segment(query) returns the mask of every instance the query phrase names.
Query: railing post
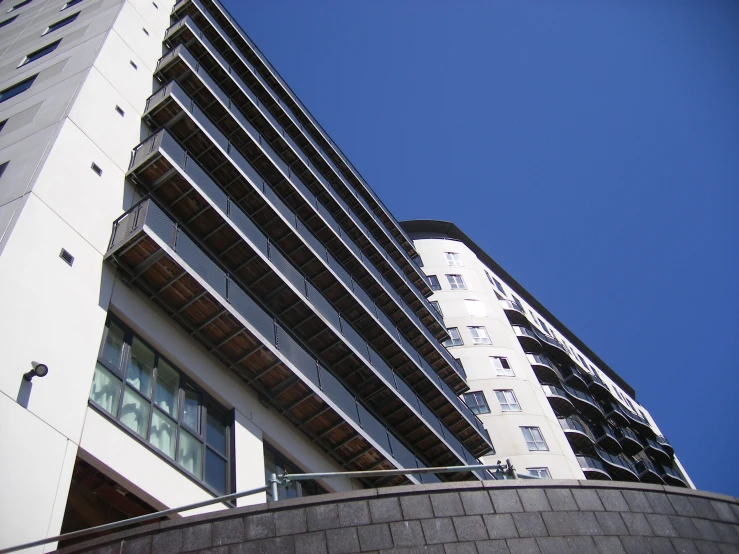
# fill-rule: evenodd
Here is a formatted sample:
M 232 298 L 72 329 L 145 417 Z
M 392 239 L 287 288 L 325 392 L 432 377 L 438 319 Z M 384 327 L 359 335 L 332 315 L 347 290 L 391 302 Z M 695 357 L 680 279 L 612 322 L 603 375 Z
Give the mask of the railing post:
M 276 473 L 273 472 L 270 478 L 271 490 L 273 501 L 278 501 L 278 481 Z

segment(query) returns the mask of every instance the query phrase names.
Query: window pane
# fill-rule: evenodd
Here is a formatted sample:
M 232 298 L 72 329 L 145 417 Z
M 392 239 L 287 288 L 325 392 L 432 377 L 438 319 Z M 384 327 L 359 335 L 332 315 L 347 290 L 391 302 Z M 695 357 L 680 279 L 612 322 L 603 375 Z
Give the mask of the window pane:
M 151 396 L 152 375 L 155 359 L 155 353 L 136 338 L 134 338 L 132 343 L 129 363 L 127 373 L 127 382 L 136 388 L 148 398 Z
M 150 404 L 126 386 L 124 393 L 119 419 L 125 425 L 145 439 L 147 435 L 148 425 Z
M 224 456 L 226 455 L 226 427 L 218 416 L 209 412 L 207 418 L 206 441 L 209 446 Z
M 157 377 L 154 398 L 155 404 L 161 408 L 169 415 L 176 418 L 177 416 L 177 406 L 179 387 L 179 373 L 170 366 L 167 362 L 160 358 L 157 367 Z
M 225 494 L 226 488 L 226 462 L 219 456 L 213 452 L 210 448 L 206 448 L 206 461 L 205 482 L 220 494 Z
M 124 331 L 118 326 L 113 323 L 110 323 L 103 347 L 102 356 L 102 360 L 108 363 L 112 368 L 119 369 L 121 354 L 124 338 Z
M 190 427 L 198 433 L 200 432 L 199 423 L 199 394 L 191 387 L 187 385 L 184 392 L 184 399 L 182 423 Z
M 111 415 L 115 416 L 117 411 L 118 400 L 120 393 L 121 381 L 115 377 L 99 363 L 96 366 L 90 393 L 90 399 L 92 400 Z
M 155 409 L 152 415 L 152 426 L 151 430 L 150 443 L 168 456 L 174 459 L 175 454 L 176 436 L 176 424 L 166 416 Z
M 197 477 L 202 478 L 202 443 L 189 433 L 181 429 L 180 434 L 178 454 L 178 463 L 185 469 L 189 471 Z

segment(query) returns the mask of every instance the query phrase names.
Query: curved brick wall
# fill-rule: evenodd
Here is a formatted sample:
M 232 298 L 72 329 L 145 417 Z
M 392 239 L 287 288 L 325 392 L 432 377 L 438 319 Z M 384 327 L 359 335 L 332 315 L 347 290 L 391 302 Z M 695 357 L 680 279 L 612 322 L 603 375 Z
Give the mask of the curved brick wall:
M 215 554 L 338 554 L 381 551 L 391 554 L 585 553 L 668 553 L 739 552 L 739 502 L 736 498 L 678 488 L 629 483 L 581 481 L 496 481 L 490 482 L 398 487 L 298 499 L 158 523 L 115 534 L 60 551 L 102 554 L 158 554 L 192 552 Z

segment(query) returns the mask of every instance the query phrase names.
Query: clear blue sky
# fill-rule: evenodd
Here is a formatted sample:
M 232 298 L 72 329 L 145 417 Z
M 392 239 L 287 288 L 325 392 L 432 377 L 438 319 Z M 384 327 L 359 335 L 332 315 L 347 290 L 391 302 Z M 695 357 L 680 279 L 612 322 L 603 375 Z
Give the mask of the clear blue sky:
M 442 219 L 456 223 L 636 389 L 638 399 L 650 410 L 699 488 L 739 496 L 739 370 L 737 308 L 739 218 L 739 3 L 731 0 L 659 1 L 458 2 L 414 1 L 332 2 L 226 0 L 225 4 L 398 219 Z

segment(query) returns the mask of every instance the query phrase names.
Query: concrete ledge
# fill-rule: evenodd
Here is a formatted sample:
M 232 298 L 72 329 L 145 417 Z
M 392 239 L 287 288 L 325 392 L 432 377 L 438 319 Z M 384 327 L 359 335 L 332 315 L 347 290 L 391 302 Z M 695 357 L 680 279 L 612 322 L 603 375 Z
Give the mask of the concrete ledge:
M 513 480 L 481 482 L 464 482 L 371 489 L 301 498 L 164 521 L 100 537 L 59 551 L 64 553 L 137 554 L 196 552 L 212 554 L 246 553 L 263 554 L 349 554 L 355 552 L 382 552 L 386 554 L 483 554 L 490 552 L 665 552 L 739 551 L 739 500 L 729 496 L 674 487 L 636 483 L 558 480 Z

